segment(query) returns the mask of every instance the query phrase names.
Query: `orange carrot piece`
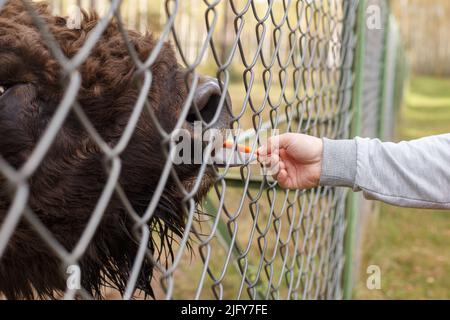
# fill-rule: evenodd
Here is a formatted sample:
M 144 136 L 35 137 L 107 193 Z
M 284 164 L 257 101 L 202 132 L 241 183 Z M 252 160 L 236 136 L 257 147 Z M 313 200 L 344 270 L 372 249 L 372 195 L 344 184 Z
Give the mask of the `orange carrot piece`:
M 238 144 L 237 147 L 238 151 L 248 154 L 252 153 L 252 151 L 250 147 L 242 144 Z M 230 140 L 228 140 L 224 142 L 223 147 L 228 149 L 232 149 L 234 145 L 234 141 Z

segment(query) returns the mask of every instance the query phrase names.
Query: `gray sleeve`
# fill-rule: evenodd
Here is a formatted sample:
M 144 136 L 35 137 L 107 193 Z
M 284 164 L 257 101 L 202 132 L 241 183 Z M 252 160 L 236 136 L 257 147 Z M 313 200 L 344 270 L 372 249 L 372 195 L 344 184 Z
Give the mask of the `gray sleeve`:
M 324 139 L 324 150 L 321 181 L 321 186 L 334 186 L 349 187 L 356 191 L 362 191 L 367 199 L 378 200 L 398 206 L 419 208 L 450 209 L 450 134 L 440 135 L 407 142 L 396 143 L 383 143 L 378 140 L 356 138 L 355 140 L 334 140 Z

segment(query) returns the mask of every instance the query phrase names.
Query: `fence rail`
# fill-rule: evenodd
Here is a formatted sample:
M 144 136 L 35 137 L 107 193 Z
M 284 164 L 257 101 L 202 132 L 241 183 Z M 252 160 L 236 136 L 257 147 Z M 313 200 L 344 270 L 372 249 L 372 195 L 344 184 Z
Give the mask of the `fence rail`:
M 145 298 L 140 289 L 158 299 L 339 299 L 350 298 L 357 257 L 358 222 L 368 207 L 357 195 L 349 199 L 347 190 L 322 187 L 312 190 L 280 190 L 274 181 L 261 175 L 260 166 L 250 162 L 238 168 L 213 169 L 205 163 L 196 168 L 176 168 L 169 156 L 175 147 L 170 138 L 175 131 L 183 126 L 193 104 L 197 82 L 189 86 L 187 80 L 172 93 L 185 92 L 176 120 L 160 107 L 169 96 L 161 96 L 155 100 L 155 90 L 163 90 L 159 70 L 167 41 L 171 42 L 188 79 L 197 79 L 198 73 L 216 77 L 220 84 L 220 97 L 213 122 L 219 120 L 222 110 L 229 110 L 236 140 L 250 141 L 253 151 L 262 143 L 262 131 L 297 132 L 338 139 L 359 135 L 388 138 L 392 134 L 396 108 L 401 102 L 405 69 L 400 38 L 386 1 L 328 0 L 165 1 L 52 1 L 52 13 L 65 15 L 72 3 L 87 9 L 93 6 L 101 13 L 98 24 L 87 33 L 78 51 L 68 56 L 63 37 L 48 32 L 57 29 L 48 18 L 42 19 L 30 1 L 0 1 L 0 43 L 6 43 L 8 11 L 11 3 L 24 4 L 23 11 L 32 16 L 29 26 L 49 51 L 49 58 L 60 74 L 61 97 L 47 125 L 22 164 L 17 166 L 9 161 L 10 153 L 0 144 L 0 283 L 15 262 L 17 241 L 31 233 L 46 244 L 47 254 L 59 263 L 61 279 L 71 278 L 66 272 L 68 265 L 81 267 L 81 289 L 51 287 L 67 298 Z M 86 105 L 86 77 L 96 84 L 104 75 L 98 67 L 98 78 L 91 76 L 84 67 L 90 57 L 99 54 L 98 42 L 113 35 L 126 54 L 123 59 L 134 66 L 131 71 L 142 80 L 125 92 L 133 97 L 127 123 L 117 123 L 123 131 L 112 143 L 103 134 L 109 125 Z M 69 133 L 70 120 L 74 122 L 97 159 L 105 159 L 104 179 L 90 180 L 85 177 L 96 172 L 62 172 L 50 177 L 51 184 L 39 186 L 40 175 L 62 158 L 52 148 Z M 161 151 L 149 149 L 129 164 L 134 139 L 146 124 L 154 135 L 152 145 L 161 145 Z M 143 57 L 131 43 L 138 36 L 127 29 L 153 32 L 159 37 Z M 129 166 L 139 168 L 155 157 L 161 157 L 147 173 L 156 179 L 147 181 L 139 176 L 127 175 Z M 98 99 L 100 113 L 111 121 L 118 121 L 110 100 Z M 366 22 L 368 9 L 380 9 L 380 28 L 370 29 Z M 101 254 L 107 256 L 100 262 L 112 265 L 96 275 L 87 266 Z M 67 241 L 70 223 L 83 225 L 83 231 L 72 241 Z M 123 263 L 107 258 L 115 250 L 132 258 Z M 47 197 L 63 183 L 67 194 L 56 200 Z M 70 156 L 87 161 L 88 154 L 81 153 L 72 142 Z M 110 221 L 125 223 L 127 235 L 117 234 Z M 88 202 L 84 208 L 71 208 L 74 194 Z M 211 190 L 201 200 L 197 194 L 204 193 L 202 180 L 211 182 Z M 95 275 L 103 280 L 101 292 L 92 287 Z M 26 278 L 42 296 L 53 293 L 39 291 L 41 284 Z M 29 266 L 20 265 L 15 271 L 27 277 Z M 146 190 L 134 195 L 135 183 L 143 183 Z M 30 243 L 30 256 L 20 258 L 33 263 L 34 244 Z M 11 290 L 0 284 L 0 291 L 11 298 Z M 116 21 L 117 31 L 108 31 L 109 21 Z M 79 185 L 76 179 L 88 179 L 92 185 Z M 117 235 L 123 246 L 111 247 Z M 11 82 L 0 74 L 0 85 Z M 42 66 L 37 75 L 52 71 Z M 226 92 L 231 95 L 232 107 L 227 104 Z M 72 195 L 70 185 L 82 189 Z M 35 268 L 45 274 L 45 264 Z M 0 60 L 8 50 L 0 50 Z M 124 276 L 119 281 L 114 270 Z M 95 206 L 88 206 L 93 197 Z M 51 206 L 54 200 L 60 207 Z M 100 249 L 98 239 L 104 241 Z M 16 49 L 11 42 L 11 53 Z

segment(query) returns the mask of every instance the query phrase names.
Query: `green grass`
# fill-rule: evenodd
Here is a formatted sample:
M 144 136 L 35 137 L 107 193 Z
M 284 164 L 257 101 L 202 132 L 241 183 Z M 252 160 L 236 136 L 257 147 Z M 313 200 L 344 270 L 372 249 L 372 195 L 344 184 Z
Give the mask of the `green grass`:
M 450 299 L 450 212 L 403 209 L 382 205 L 377 221 L 365 240 L 363 259 L 361 264 L 360 277 L 356 283 L 355 298 L 360 299 Z M 404 105 L 400 113 L 397 130 L 398 134 L 397 140 L 408 140 L 425 136 L 450 132 L 450 80 L 426 77 L 417 77 L 412 80 L 406 93 Z M 366 268 L 370 265 L 379 265 L 382 273 L 382 290 L 369 291 L 365 285 L 367 277 Z

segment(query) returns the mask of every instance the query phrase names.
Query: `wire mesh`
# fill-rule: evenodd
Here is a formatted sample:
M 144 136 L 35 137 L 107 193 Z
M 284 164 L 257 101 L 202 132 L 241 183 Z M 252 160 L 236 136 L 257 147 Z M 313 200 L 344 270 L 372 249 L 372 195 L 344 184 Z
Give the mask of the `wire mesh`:
M 172 134 L 184 125 L 193 106 L 200 73 L 218 79 L 220 93 L 213 120 L 204 127 L 212 128 L 228 109 L 236 140 L 244 136 L 250 139 L 253 152 L 261 143 L 262 129 L 277 129 L 281 132 L 298 132 L 337 139 L 348 138 L 352 117 L 353 59 L 356 40 L 354 29 L 358 4 L 356 0 L 178 1 L 53 1 L 53 12 L 61 14 L 73 3 L 88 9 L 93 3 L 102 15 L 82 37 L 78 52 L 67 53 L 67 43 L 54 25 L 66 20 L 50 20 L 29 1 L 0 1 L 0 56 L 17 49 L 9 46 L 8 11 L 14 5 L 22 7 L 18 24 L 27 22 L 27 29 L 42 35 L 36 41 L 48 48 L 48 64 L 39 66 L 35 72 L 39 75 L 57 70 L 61 96 L 29 150 L 19 152 L 26 155 L 20 166 L 8 160 L 10 152 L 0 148 L 0 257 L 0 289 L 10 298 L 14 289 L 5 287 L 13 281 L 31 283 L 36 295 L 69 298 L 144 298 L 149 295 L 161 299 L 342 299 L 342 272 L 344 261 L 345 208 L 346 190 L 322 187 L 312 190 L 281 191 L 274 181 L 261 175 L 259 166 L 249 163 L 236 169 L 212 167 L 205 162 L 198 166 L 176 167 L 169 158 L 174 149 Z M 98 110 L 91 110 L 86 95 L 86 78 L 93 80 L 90 86 L 105 85 L 101 67 L 93 68 L 99 75 L 92 75 L 85 67 L 91 57 L 99 57 L 101 50 L 113 56 L 115 46 L 122 46 L 127 55 L 121 56 L 134 81 L 127 88 L 128 117 L 124 124 L 107 91 L 97 97 Z M 89 161 L 91 154 L 103 170 L 58 172 L 49 170 L 64 158 L 52 149 L 70 134 L 73 125 L 80 136 L 67 140 L 63 154 L 80 161 Z M 74 289 L 48 280 L 53 277 L 66 280 L 68 266 L 80 266 L 81 288 Z M 158 33 L 149 50 L 142 52 L 136 39 L 144 36 L 129 29 Z M 143 133 L 152 133 L 149 147 L 137 155 L 135 137 Z M 182 81 L 178 82 L 160 76 L 182 67 Z M 115 37 L 114 47 L 99 50 L 99 46 L 104 37 Z M 120 127 L 120 134 L 112 140 L 107 140 L 110 124 Z M 169 40 L 173 45 L 179 64 L 167 57 Z M 111 260 L 115 250 L 127 255 L 128 261 Z M 94 259 L 106 264 L 111 268 L 90 269 Z M 113 223 L 123 223 L 127 235 L 117 234 Z M 44 277 L 33 280 L 29 262 Z M 170 107 L 172 96 L 180 95 L 177 110 Z M 65 192 L 58 200 L 52 198 L 63 183 Z M 40 266 L 39 253 L 49 260 Z M 101 292 L 97 290 L 95 278 L 101 279 Z M 378 59 L 372 66 L 374 71 L 380 71 Z M 374 120 L 377 112 L 374 107 L 369 117 Z M 120 79 L 109 79 L 112 84 L 121 83 Z M 227 92 L 231 95 L 232 107 L 227 101 Z M 75 141 L 83 142 L 83 151 Z M 139 172 L 154 178 L 147 180 Z

